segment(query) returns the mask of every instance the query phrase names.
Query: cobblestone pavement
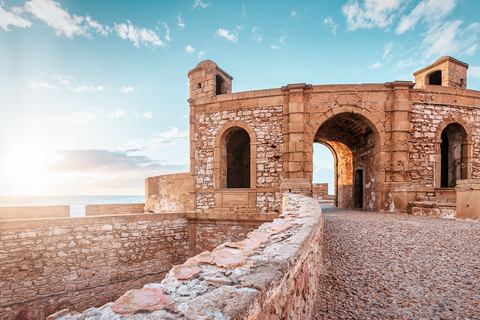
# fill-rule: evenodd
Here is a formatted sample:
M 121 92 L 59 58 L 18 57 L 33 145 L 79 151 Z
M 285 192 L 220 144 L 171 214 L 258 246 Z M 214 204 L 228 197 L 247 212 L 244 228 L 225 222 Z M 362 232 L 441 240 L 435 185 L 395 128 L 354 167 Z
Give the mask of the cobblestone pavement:
M 480 222 L 461 221 L 429 218 L 403 214 L 371 213 L 333 208 L 324 208 L 324 275 L 320 280 L 320 295 L 313 314 L 313 319 L 480 319 Z

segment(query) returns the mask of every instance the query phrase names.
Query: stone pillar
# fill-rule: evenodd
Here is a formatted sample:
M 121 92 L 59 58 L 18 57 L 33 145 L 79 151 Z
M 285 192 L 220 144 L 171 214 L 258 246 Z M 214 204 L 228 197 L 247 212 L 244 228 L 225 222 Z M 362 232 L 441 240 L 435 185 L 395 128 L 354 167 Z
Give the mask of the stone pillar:
M 313 152 L 313 146 L 308 145 L 308 110 L 305 110 L 307 104 L 304 103 L 304 89 L 311 89 L 311 85 L 307 85 L 304 83 L 299 84 L 291 84 L 281 88 L 288 93 L 288 101 L 284 108 L 284 149 L 285 157 L 283 181 L 281 187 L 282 191 L 300 193 L 307 195 L 311 195 L 312 190 L 312 186 L 307 170 L 313 171 L 313 168 L 307 168 L 312 165 L 307 163 L 306 152 Z
M 456 195 L 456 206 L 457 214 L 456 218 L 465 219 L 480 219 L 480 180 L 457 180 L 457 186 L 455 187 Z

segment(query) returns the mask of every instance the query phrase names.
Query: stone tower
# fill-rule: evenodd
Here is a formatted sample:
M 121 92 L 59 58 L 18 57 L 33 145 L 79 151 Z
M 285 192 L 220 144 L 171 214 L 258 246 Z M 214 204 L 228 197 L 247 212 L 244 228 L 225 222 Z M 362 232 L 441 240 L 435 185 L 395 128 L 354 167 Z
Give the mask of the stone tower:
M 227 94 L 232 92 L 232 82 L 233 78 L 228 74 L 216 65 L 216 63 L 210 60 L 204 60 L 188 73 L 189 80 L 190 98 L 194 99 L 223 94 Z
M 445 56 L 438 59 L 432 64 L 414 73 L 416 85 L 416 88 L 423 88 L 429 85 L 437 85 L 462 89 L 466 89 L 467 75 L 468 64 L 457 60 L 449 56 Z

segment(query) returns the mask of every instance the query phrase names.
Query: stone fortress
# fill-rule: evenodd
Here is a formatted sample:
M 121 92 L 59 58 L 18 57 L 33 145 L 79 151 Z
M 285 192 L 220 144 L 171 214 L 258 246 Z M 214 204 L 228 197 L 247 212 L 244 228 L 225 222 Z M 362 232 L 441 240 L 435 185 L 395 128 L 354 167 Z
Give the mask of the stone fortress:
M 81 311 L 115 300 L 128 290 L 168 278 L 161 292 L 170 292 L 174 282 L 172 266 L 182 264 L 199 272 L 214 268 L 215 277 L 200 274 L 196 280 L 188 278 L 183 285 L 196 295 L 177 297 L 176 313 L 170 318 L 189 319 L 200 314 L 198 279 L 209 284 L 209 293 L 219 290 L 229 297 L 249 294 L 253 300 L 240 299 L 241 303 L 222 313 L 243 310 L 249 314 L 257 314 L 259 306 L 269 314 L 265 319 L 306 317 L 315 298 L 315 279 L 319 277 L 322 246 L 321 233 L 323 224 L 319 206 L 290 194 L 296 194 L 316 198 L 328 198 L 324 187 L 312 184 L 313 168 L 313 143 L 321 143 L 331 150 L 335 161 L 335 206 L 375 211 L 476 219 L 480 217 L 480 126 L 480 92 L 467 89 L 467 64 L 450 57 L 442 57 L 429 66 L 415 73 L 415 82 L 397 81 L 379 84 L 329 85 L 291 84 L 281 88 L 232 93 L 232 77 L 210 60 L 202 61 L 188 73 L 190 92 L 190 172 L 147 178 L 145 182 L 145 204 L 86 206 L 86 217 L 70 218 L 65 208 L 20 209 L 0 208 L 0 319 L 42 319 L 62 309 Z M 242 257 L 239 241 L 254 238 L 259 232 L 270 237 L 255 243 L 257 251 L 249 252 L 250 266 L 232 265 L 235 271 L 224 271 L 225 263 L 215 263 L 217 258 L 234 250 Z M 263 286 L 251 284 L 253 275 L 272 280 Z M 198 307 L 192 316 L 185 306 L 187 302 Z M 204 261 L 204 252 L 212 250 L 212 257 L 209 263 Z M 287 252 L 280 261 L 275 252 Z M 227 251 L 222 243 L 232 243 Z M 101 309 L 93 312 L 100 319 Z M 285 223 L 290 230 L 278 228 Z

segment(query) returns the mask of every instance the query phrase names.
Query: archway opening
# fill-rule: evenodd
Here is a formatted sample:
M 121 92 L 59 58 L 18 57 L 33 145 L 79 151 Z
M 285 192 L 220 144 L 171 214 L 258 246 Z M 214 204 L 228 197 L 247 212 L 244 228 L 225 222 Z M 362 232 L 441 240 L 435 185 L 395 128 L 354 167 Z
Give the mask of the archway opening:
M 335 161 L 335 187 L 336 203 L 338 207 L 355 208 L 361 202 L 360 208 L 371 211 L 375 210 L 375 158 L 376 142 L 377 138 L 375 133 L 373 124 L 364 116 L 354 113 L 348 113 L 346 112 L 335 115 L 323 123 L 318 130 L 313 141 L 324 144 L 332 151 Z M 362 167 L 362 175 L 361 179 L 354 179 L 354 168 Z M 361 187 L 362 193 L 355 191 L 354 181 L 360 183 L 359 188 Z
M 222 90 L 223 85 L 224 81 L 222 77 L 220 75 L 216 75 L 216 95 L 219 95 L 223 93 Z
M 466 146 L 466 131 L 459 123 L 451 123 L 442 131 L 440 148 L 441 154 L 441 188 L 452 188 L 456 186 L 458 180 L 467 178 L 467 173 L 465 164 Z
M 313 162 L 313 197 L 317 199 L 328 200 L 335 197 L 335 163 L 334 156 L 331 150 L 325 145 L 321 143 L 314 143 Z
M 442 85 L 442 71 L 440 70 L 438 71 L 436 71 L 431 74 L 430 73 L 428 84 L 431 85 Z
M 226 141 L 226 164 L 227 184 L 227 188 L 250 188 L 250 138 L 248 134 L 244 129 L 236 128 L 236 130 L 232 130 Z

